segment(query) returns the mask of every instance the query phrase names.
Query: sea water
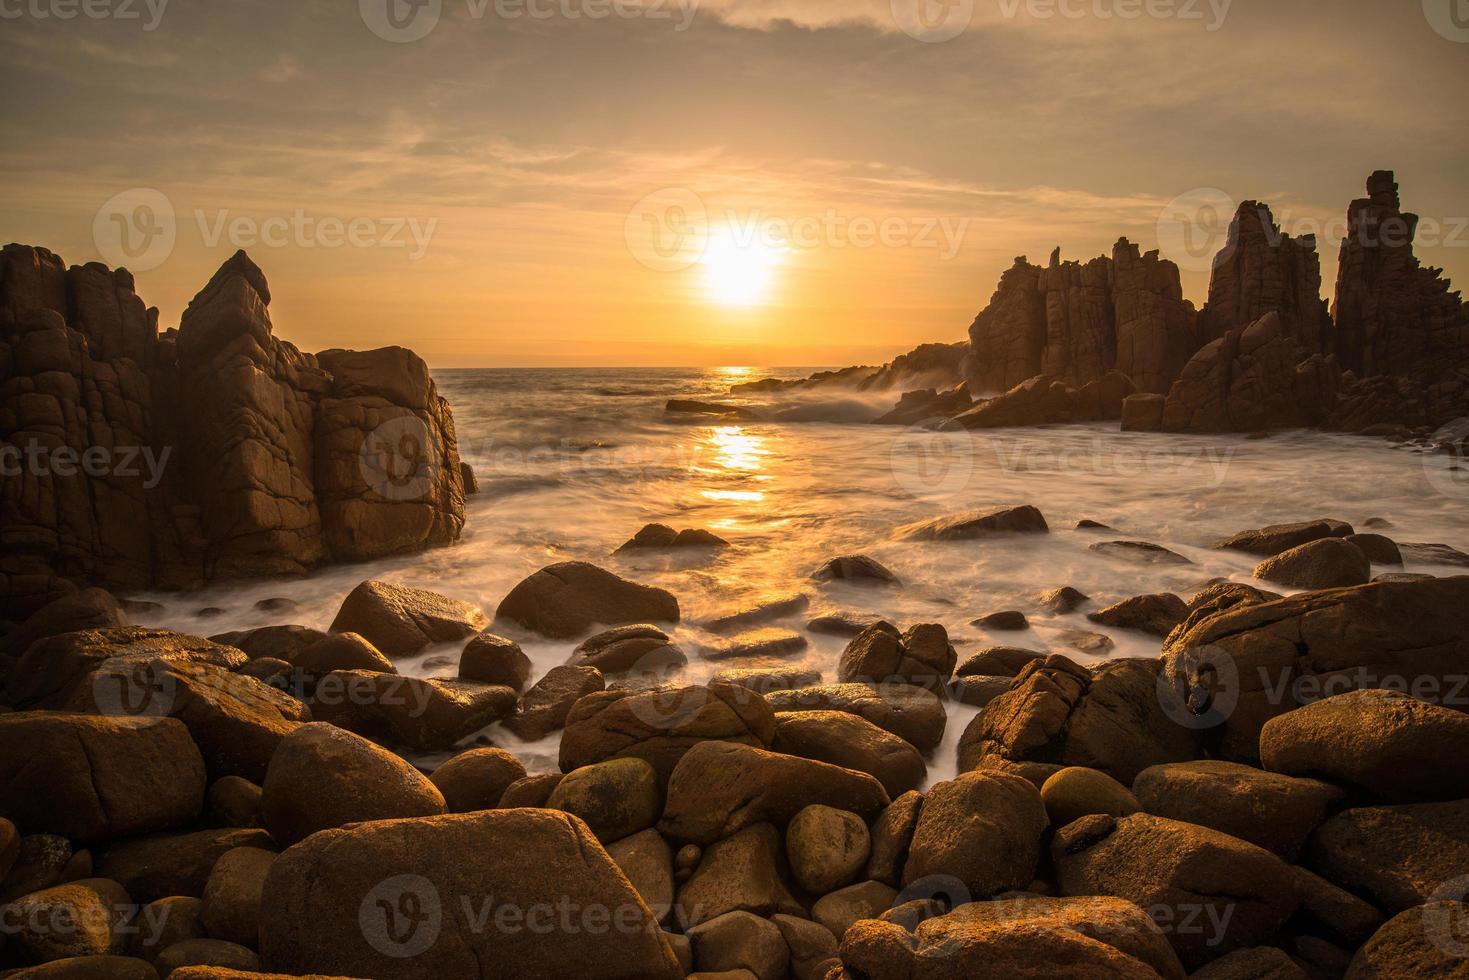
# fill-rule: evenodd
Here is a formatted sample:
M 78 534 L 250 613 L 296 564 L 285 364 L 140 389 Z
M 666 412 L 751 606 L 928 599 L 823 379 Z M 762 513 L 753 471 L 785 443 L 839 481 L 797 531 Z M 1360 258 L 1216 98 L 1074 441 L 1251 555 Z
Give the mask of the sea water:
M 1133 595 L 1171 590 L 1186 599 L 1215 578 L 1249 582 L 1256 557 L 1210 547 L 1224 536 L 1265 524 L 1330 517 L 1363 526 L 1374 517 L 1390 522 L 1381 532 L 1407 542 L 1442 542 L 1469 551 L 1469 474 L 1451 469 L 1452 461 L 1375 439 L 1302 431 L 1260 439 L 1121 433 L 1115 423 L 968 433 L 868 424 L 896 401 L 896 393 L 857 393 L 843 388 L 731 394 L 731 385 L 768 376 L 799 378 L 812 369 L 508 369 L 436 371 L 437 385 L 454 410 L 461 455 L 476 471 L 481 491 L 467 500 L 465 530 L 457 546 L 393 559 L 324 569 L 303 580 L 224 583 L 191 594 L 140 594 L 163 609 L 135 617 L 143 624 L 205 635 L 282 623 L 282 614 L 257 611 L 256 601 L 284 595 L 300 605 L 289 621 L 325 630 L 348 592 L 365 578 L 385 579 L 481 604 L 489 614 L 514 585 L 543 566 L 572 559 L 591 562 L 677 595 L 685 621 L 670 632 L 691 657 L 685 678 L 692 684 L 736 663 L 703 661 L 697 651 L 714 640 L 697 624 L 778 595 L 802 592 L 811 598 L 810 612 L 780 625 L 801 629 L 809 617 L 837 611 L 887 619 L 900 627 L 933 621 L 947 626 L 961 659 L 987 646 L 1004 644 L 1066 653 L 1085 663 L 1096 659 L 1066 645 L 1068 630 L 1107 634 L 1115 645 L 1109 657 L 1156 657 L 1163 641 L 1139 632 L 1099 627 L 1085 613 Z M 933 517 L 1025 505 L 1039 507 L 1052 532 L 947 543 L 904 540 L 897 529 Z M 732 544 L 725 551 L 612 553 L 649 522 L 711 530 Z M 809 576 L 826 558 L 855 552 L 877 558 L 902 580 L 897 587 L 815 583 Z M 1165 546 L 1192 560 L 1192 565 L 1145 565 L 1092 552 L 1089 545 L 1108 540 L 1141 540 Z M 557 736 L 526 745 L 496 726 L 482 734 L 540 771 L 555 769 Z M 957 740 L 975 709 L 951 704 L 946 740 L 929 761 L 933 780 L 953 775 Z M 832 682 L 844 639 L 810 633 L 808 651 L 781 663 L 818 669 Z M 453 677 L 461 643 L 433 648 L 397 666 L 406 675 Z M 714 401 L 746 408 L 757 421 L 665 414 L 668 398 Z M 567 660 L 577 643 L 539 640 L 514 633 L 534 663 L 536 676 Z M 1035 595 L 1067 584 L 1096 600 L 1073 614 L 1053 615 L 1037 609 Z M 969 624 L 978 617 L 1012 608 L 1029 615 L 1030 630 L 995 634 Z M 1457 569 L 1410 564 L 1406 570 L 1452 575 Z M 1075 529 L 1082 518 L 1110 525 L 1109 531 Z

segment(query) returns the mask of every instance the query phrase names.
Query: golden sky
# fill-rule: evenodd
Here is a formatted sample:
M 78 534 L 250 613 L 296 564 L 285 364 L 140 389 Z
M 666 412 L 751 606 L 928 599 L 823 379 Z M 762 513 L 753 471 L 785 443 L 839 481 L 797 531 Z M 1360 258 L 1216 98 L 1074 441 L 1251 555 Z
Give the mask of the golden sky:
M 127 263 L 168 327 L 218 264 L 244 246 L 270 277 L 277 334 L 307 349 L 411 345 L 436 366 L 605 365 L 827 365 L 878 361 L 926 341 L 958 341 L 1014 256 L 1092 258 L 1124 235 L 1181 262 L 1186 294 L 1200 302 L 1231 201 L 1266 200 L 1291 232 L 1321 231 L 1328 293 L 1345 209 L 1373 169 L 1396 169 L 1407 206 L 1429 220 L 1420 256 L 1469 282 L 1469 139 L 1462 99 L 1469 76 L 1469 29 L 1451 18 L 1453 0 L 1298 0 L 514 0 L 94 0 L 103 16 L 61 17 L 68 0 L 0 0 L 0 62 L 7 107 L 0 119 L 0 238 L 49 246 L 70 262 Z

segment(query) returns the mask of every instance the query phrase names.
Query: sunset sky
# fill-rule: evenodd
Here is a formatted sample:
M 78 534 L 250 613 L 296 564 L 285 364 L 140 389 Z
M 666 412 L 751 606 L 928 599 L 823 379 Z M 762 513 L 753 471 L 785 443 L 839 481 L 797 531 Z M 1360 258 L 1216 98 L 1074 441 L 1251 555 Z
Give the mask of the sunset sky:
M 1373 169 L 1396 169 L 1407 208 L 1431 219 L 1421 257 L 1469 284 L 1468 21 L 1465 0 L 1062 0 L 985 0 L 688 0 L 417 0 L 150 0 L 89 0 L 104 17 L 75 14 L 80 0 L 0 0 L 0 69 L 7 107 L 0 117 L 0 239 L 48 246 L 72 264 L 132 254 L 141 293 L 169 327 L 218 264 L 243 245 L 270 277 L 277 334 L 308 350 L 405 344 L 437 366 L 827 364 L 879 361 L 924 341 L 958 341 L 1016 254 L 1042 263 L 1057 244 L 1070 259 L 1101 255 L 1121 235 L 1158 248 L 1161 215 L 1252 198 L 1270 202 L 1291 231 L 1322 230 L 1328 292 L 1345 208 Z M 1209 248 L 1178 255 L 1179 224 L 1163 221 L 1164 254 L 1184 265 L 1186 294 L 1203 301 Z M 1218 247 L 1211 211 L 1194 231 Z

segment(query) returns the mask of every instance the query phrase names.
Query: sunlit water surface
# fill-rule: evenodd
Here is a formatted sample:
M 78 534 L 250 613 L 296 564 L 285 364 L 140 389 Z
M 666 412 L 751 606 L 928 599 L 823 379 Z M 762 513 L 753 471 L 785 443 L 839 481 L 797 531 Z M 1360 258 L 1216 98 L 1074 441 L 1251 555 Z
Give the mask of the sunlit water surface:
M 1119 433 L 1115 424 L 943 435 L 860 423 L 891 407 L 894 398 L 833 393 L 730 398 L 729 384 L 772 373 L 793 378 L 809 371 L 545 370 L 440 371 L 435 380 L 454 409 L 462 455 L 477 471 L 482 492 L 469 499 L 464 537 L 455 547 L 392 560 L 326 569 L 303 580 L 220 585 L 189 595 L 144 594 L 165 609 L 143 619 L 147 624 L 206 635 L 279 623 L 280 616 L 254 610 L 256 600 L 285 595 L 301 605 L 292 621 L 325 630 L 347 592 L 366 578 L 382 578 L 480 603 L 489 613 L 520 579 L 553 562 L 584 559 L 677 594 L 685 617 L 674 636 L 691 654 L 691 683 L 732 664 L 703 662 L 694 652 L 710 639 L 696 624 L 780 593 L 805 592 L 812 610 L 789 625 L 799 629 L 809 616 L 840 611 L 882 616 L 898 624 L 943 622 L 963 658 L 991 644 L 1049 648 L 1089 661 L 1063 642 L 1068 629 L 1107 633 L 1117 644 L 1109 656 L 1157 656 L 1161 641 L 1143 634 L 1097 627 L 1080 612 L 1058 617 L 1036 611 L 1035 594 L 1069 584 L 1104 604 L 1140 593 L 1172 591 L 1188 597 L 1216 576 L 1249 582 L 1254 558 L 1209 547 L 1225 535 L 1265 524 L 1329 516 L 1356 523 L 1386 517 L 1400 541 L 1442 542 L 1469 551 L 1469 484 L 1442 459 L 1414 454 L 1381 441 L 1301 431 L 1258 440 Z M 1033 503 L 1045 513 L 1053 533 L 940 544 L 897 540 L 895 528 L 935 516 Z M 654 522 L 713 530 L 734 546 L 716 554 L 611 556 L 643 524 Z M 895 589 L 814 583 L 809 574 L 824 558 L 864 552 L 889 566 L 904 583 Z M 742 404 L 778 421 L 738 424 L 664 415 L 670 396 Z M 1192 566 L 1137 565 L 1093 553 L 1089 544 L 1116 539 L 1147 540 L 1192 558 Z M 534 771 L 554 769 L 557 737 L 527 745 L 495 726 L 484 735 L 521 756 Z M 974 709 L 952 705 L 946 740 L 930 761 L 934 780 L 954 773 L 956 744 Z M 808 652 L 787 662 L 821 669 L 830 682 L 845 640 L 812 634 Z M 432 649 L 398 667 L 419 676 L 453 676 L 459 645 Z M 1033 627 L 1022 633 L 985 633 L 970 620 L 1006 608 L 1026 611 Z M 523 641 L 539 673 L 568 659 L 575 643 Z M 1083 518 L 1105 522 L 1114 532 L 1075 530 Z M 1408 570 L 1452 574 L 1453 568 L 1408 565 Z M 195 615 L 206 606 L 225 610 L 209 619 Z

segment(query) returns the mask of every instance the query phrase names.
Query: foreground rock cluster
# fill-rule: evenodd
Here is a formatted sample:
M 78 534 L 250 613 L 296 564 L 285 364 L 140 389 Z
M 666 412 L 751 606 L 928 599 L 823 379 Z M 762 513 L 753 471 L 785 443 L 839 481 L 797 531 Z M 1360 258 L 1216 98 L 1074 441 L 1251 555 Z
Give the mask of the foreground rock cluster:
M 16 978 L 466 977 L 773 980 L 959 980 L 963 978 L 1429 978 L 1469 976 L 1469 782 L 1467 577 L 1366 579 L 1393 543 L 1330 520 L 1247 530 L 1219 545 L 1258 556 L 1264 581 L 1362 573 L 1286 599 L 1245 583 L 1212 583 L 1193 596 L 1141 596 L 1091 614 L 1095 620 L 1159 637 L 1159 657 L 1083 664 L 1058 652 L 956 649 L 945 627 L 817 616 L 806 628 L 850 637 L 832 677 L 778 663 L 798 649 L 775 624 L 806 613 L 806 597 L 783 597 L 705 624 L 732 637 L 708 685 L 680 679 L 690 656 L 664 630 L 682 616 L 677 597 L 580 562 L 551 566 L 523 581 L 493 610 L 389 583 L 365 582 L 348 596 L 329 632 L 286 625 L 207 639 L 127 626 L 114 599 L 98 588 L 62 598 L 19 626 L 0 713 L 0 966 Z M 1039 510 L 1023 508 L 906 528 L 931 540 L 1048 532 Z M 959 702 L 981 708 L 959 737 L 959 776 L 930 786 L 928 764 Z M 456 677 L 426 680 L 399 675 L 396 662 L 446 642 L 464 643 Z M 530 742 L 555 736 L 560 771 L 534 772 L 492 741 L 502 729 Z M 581 640 L 568 661 L 537 678 L 515 636 Z M 898 587 L 872 559 L 848 556 L 823 566 L 846 580 Z M 1038 611 L 1086 609 L 1087 597 L 1064 587 L 1035 600 Z M 427 750 L 442 760 L 422 771 L 403 758 Z M 1158 560 L 1136 541 L 1133 560 Z
M 421 359 L 404 348 L 307 354 L 273 336 L 266 278 L 242 251 L 226 262 L 189 305 L 177 328 L 159 334 L 157 309 L 145 309 L 130 274 L 94 263 L 70 268 L 46 249 L 10 244 L 0 251 L 0 446 L 7 468 L 0 495 L 0 621 L 21 619 L 79 585 L 100 584 L 116 588 L 187 588 L 212 580 L 303 572 L 326 562 L 366 560 L 453 542 L 462 530 L 464 489 L 452 414 Z

